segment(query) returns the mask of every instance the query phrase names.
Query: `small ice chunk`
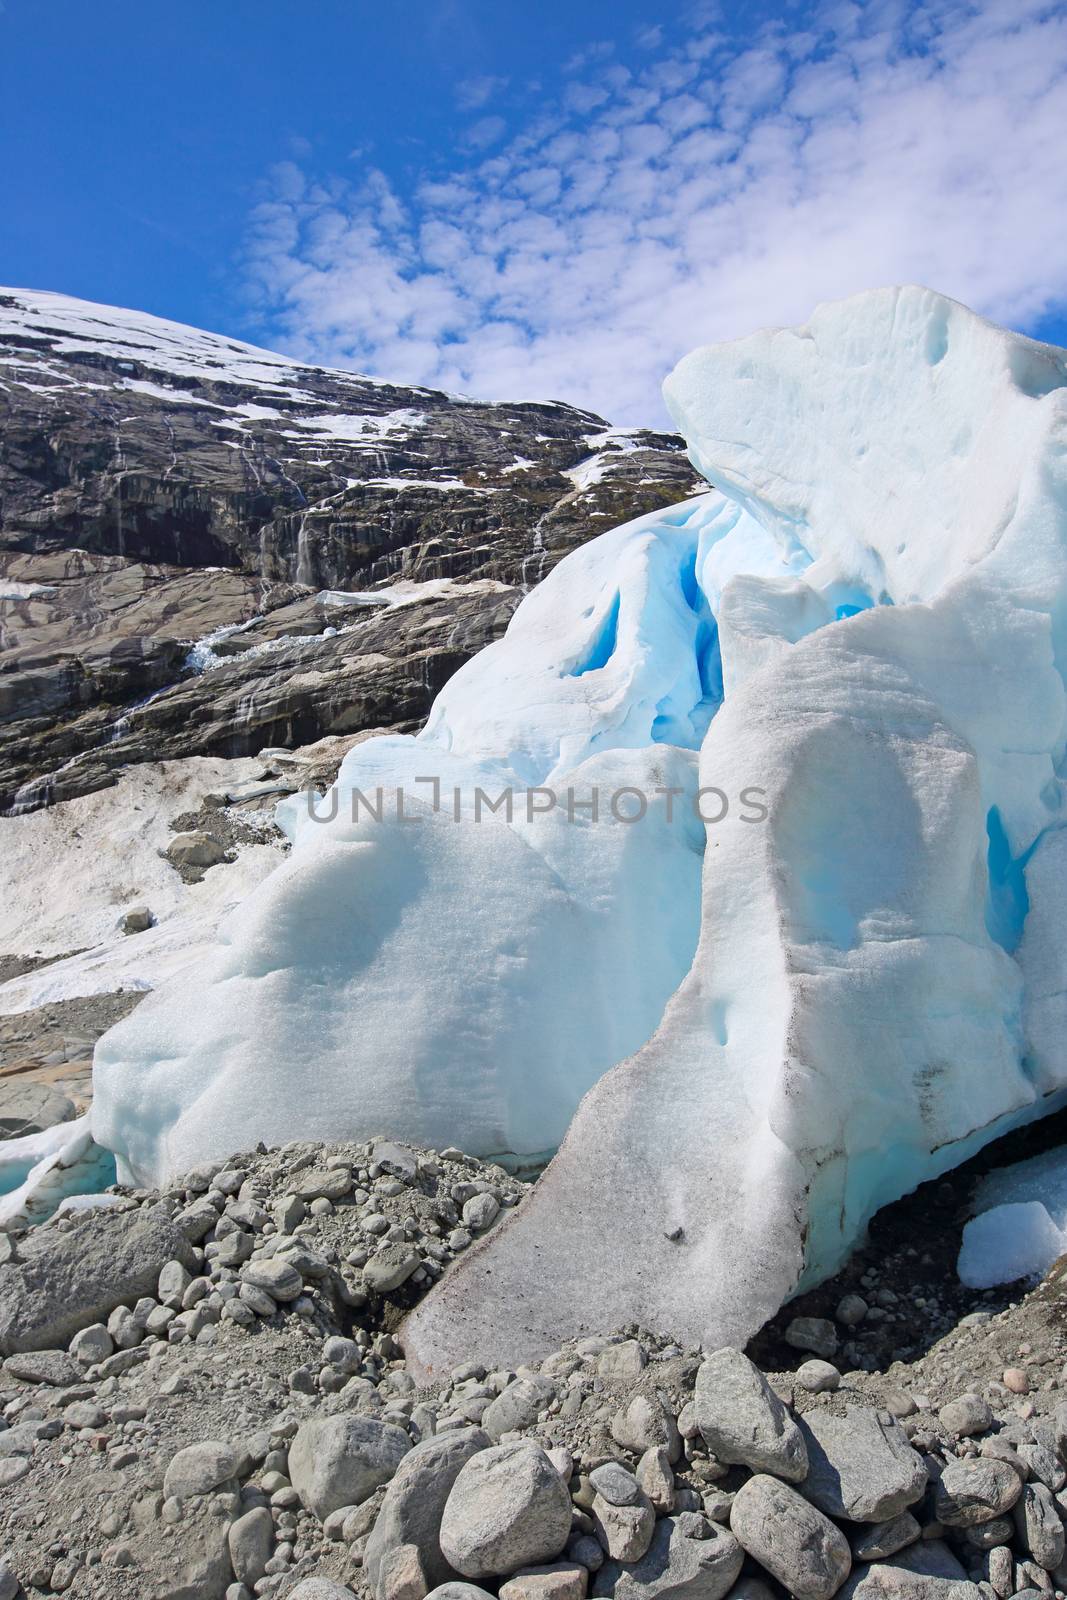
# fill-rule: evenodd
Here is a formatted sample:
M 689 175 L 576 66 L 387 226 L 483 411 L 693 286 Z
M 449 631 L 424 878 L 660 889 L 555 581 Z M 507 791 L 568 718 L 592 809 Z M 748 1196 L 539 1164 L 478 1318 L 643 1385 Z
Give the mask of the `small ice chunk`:
M 996 1206 L 974 1218 L 965 1226 L 958 1262 L 958 1276 L 968 1287 L 980 1289 L 1044 1273 L 1056 1259 L 1067 1251 L 1067 1234 L 1056 1225 L 1044 1204 L 1037 1200 Z

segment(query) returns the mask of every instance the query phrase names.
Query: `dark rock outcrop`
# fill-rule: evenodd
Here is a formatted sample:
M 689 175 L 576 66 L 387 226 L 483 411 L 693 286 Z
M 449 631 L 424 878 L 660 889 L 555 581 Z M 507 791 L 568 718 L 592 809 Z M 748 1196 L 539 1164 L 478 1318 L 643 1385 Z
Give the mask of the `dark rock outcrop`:
M 0 290 L 0 810 L 25 810 L 98 787 L 124 762 L 197 753 L 232 754 L 373 726 L 415 727 L 451 671 L 500 632 L 519 597 L 569 550 L 619 521 L 682 499 L 701 486 L 676 435 L 611 429 L 601 418 L 562 404 L 488 404 L 297 363 L 225 338 L 145 316 L 42 293 Z M 352 626 L 351 608 L 331 606 L 321 591 L 365 591 L 442 579 L 421 605 L 393 607 Z M 241 630 L 217 642 L 199 682 L 189 662 L 189 645 L 228 627 Z

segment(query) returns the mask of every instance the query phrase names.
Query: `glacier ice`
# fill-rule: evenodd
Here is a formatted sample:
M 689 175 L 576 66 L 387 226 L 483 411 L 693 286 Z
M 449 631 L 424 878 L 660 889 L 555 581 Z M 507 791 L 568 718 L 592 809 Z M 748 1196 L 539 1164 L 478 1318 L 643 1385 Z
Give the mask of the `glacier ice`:
M 1067 1253 L 1067 1150 L 1061 1147 L 990 1173 L 979 1183 L 972 1200 L 977 1214 L 964 1228 L 958 1263 L 959 1277 L 969 1287 L 984 1288 L 1045 1272 L 1059 1256 Z
M 106 1204 L 110 1201 L 99 1193 L 116 1180 L 114 1156 L 95 1141 L 88 1114 L 71 1122 L 60 1124 L 36 1133 L 0 1142 L 0 1228 L 30 1224 L 45 1220 L 64 1204 L 85 1205 L 91 1199 Z
M 386 1133 L 492 1153 L 559 1151 L 524 1206 L 452 1272 L 408 1321 L 407 1348 L 425 1372 L 470 1356 L 506 1363 L 556 1347 L 566 1334 L 640 1320 L 704 1342 L 742 1343 L 789 1294 L 836 1267 L 877 1207 L 1065 1097 L 1066 955 L 1056 916 L 1067 864 L 1061 844 L 1067 638 L 1067 366 L 1062 352 L 1004 332 L 930 290 L 877 291 L 818 309 L 806 328 L 766 332 L 688 356 L 664 385 L 669 405 L 713 491 L 616 529 L 574 552 L 521 605 L 505 637 L 463 668 L 439 696 L 422 736 L 365 741 L 347 756 L 324 822 L 292 800 L 282 810 L 293 854 L 228 920 L 211 963 L 153 994 L 97 1047 L 93 1134 L 138 1179 L 154 1179 L 254 1140 Z M 639 825 L 565 810 L 593 788 L 678 792 L 673 821 L 658 798 Z M 692 801 L 699 784 L 734 801 L 721 821 L 698 822 Z M 515 816 L 475 815 L 478 794 L 515 789 Z M 757 825 L 735 801 L 749 787 L 765 791 L 768 817 Z M 383 821 L 351 805 L 382 790 Z

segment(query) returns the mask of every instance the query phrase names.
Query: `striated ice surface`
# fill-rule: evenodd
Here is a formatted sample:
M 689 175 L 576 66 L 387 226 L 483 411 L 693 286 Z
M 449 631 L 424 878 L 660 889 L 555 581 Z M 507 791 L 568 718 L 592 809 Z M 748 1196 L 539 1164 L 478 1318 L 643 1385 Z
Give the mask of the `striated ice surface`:
M 702 1342 L 742 1343 L 793 1290 L 836 1268 L 877 1207 L 1064 1097 L 1067 956 L 1058 915 L 1067 864 L 1062 842 L 1067 628 L 1067 370 L 1063 353 L 1004 332 L 926 289 L 882 290 L 819 309 L 805 329 L 770 331 L 688 356 L 665 384 L 668 403 L 714 492 L 618 528 L 576 551 L 520 606 L 505 637 L 463 668 L 440 695 L 422 736 L 367 741 L 350 753 L 320 821 L 296 798 L 282 809 L 294 852 L 221 929 L 218 952 L 196 975 L 159 990 L 97 1047 L 93 1134 L 138 1179 L 156 1178 L 258 1139 L 385 1133 L 491 1153 L 561 1150 L 523 1208 L 447 1277 L 409 1322 L 408 1349 L 424 1371 L 467 1357 L 509 1362 L 553 1348 L 569 1333 L 644 1319 Z M 653 798 L 641 822 L 566 810 L 593 790 Z M 479 792 L 514 791 L 514 815 L 477 813 Z M 381 821 L 353 801 L 379 793 Z M 713 797 L 696 816 L 698 785 Z

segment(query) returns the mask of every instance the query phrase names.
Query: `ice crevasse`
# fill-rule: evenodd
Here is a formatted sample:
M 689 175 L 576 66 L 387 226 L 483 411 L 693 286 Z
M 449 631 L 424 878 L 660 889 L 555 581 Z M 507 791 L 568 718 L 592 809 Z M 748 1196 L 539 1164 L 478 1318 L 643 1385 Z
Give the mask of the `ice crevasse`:
M 667 403 L 713 491 L 611 531 L 570 555 L 521 605 L 506 633 L 446 685 L 420 737 L 370 740 L 349 753 L 321 821 L 287 802 L 293 854 L 232 916 L 210 965 L 159 990 L 97 1046 L 92 1134 L 138 1180 L 156 1180 L 256 1140 L 391 1134 L 485 1154 L 558 1152 L 521 1210 L 464 1257 L 407 1322 L 407 1350 L 421 1370 L 535 1357 L 569 1334 L 640 1320 L 704 1342 L 741 1343 L 799 1286 L 835 1269 L 876 1208 L 1067 1096 L 1067 948 L 1060 911 L 1067 883 L 1063 798 L 1067 632 L 1067 359 L 1061 351 L 1006 333 L 934 292 L 882 290 L 818 308 L 807 327 L 763 333 L 690 354 L 665 382 Z M 565 807 L 595 789 L 656 796 L 639 823 Z M 726 817 L 703 824 L 691 802 L 708 785 L 731 797 Z M 767 818 L 753 822 L 737 796 L 764 790 Z M 513 788 L 513 817 L 474 805 Z M 526 813 L 529 790 L 552 789 L 558 804 Z M 382 821 L 350 800 L 383 790 Z

